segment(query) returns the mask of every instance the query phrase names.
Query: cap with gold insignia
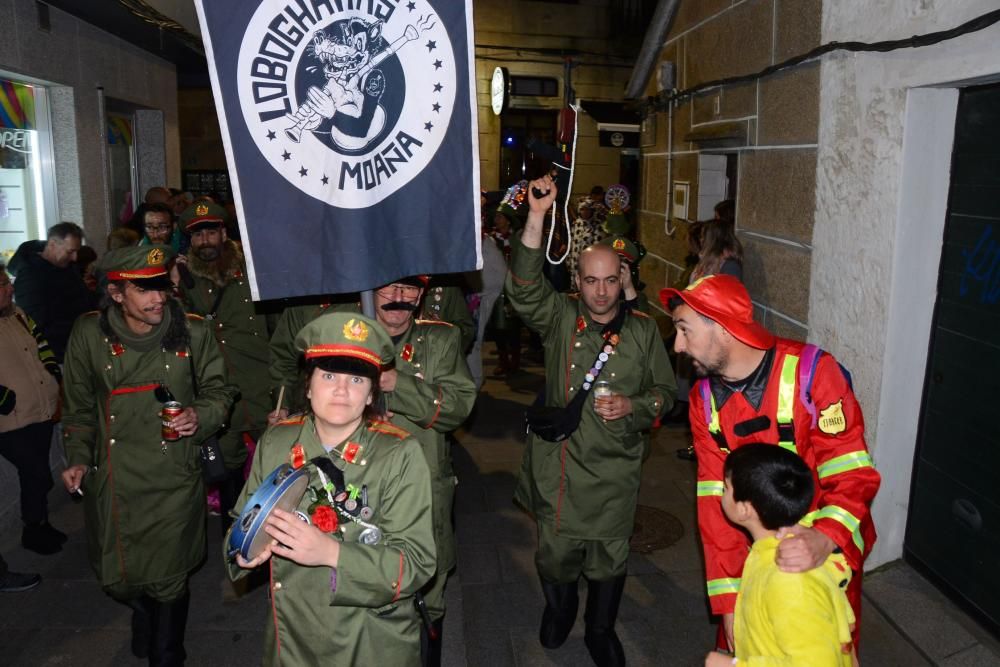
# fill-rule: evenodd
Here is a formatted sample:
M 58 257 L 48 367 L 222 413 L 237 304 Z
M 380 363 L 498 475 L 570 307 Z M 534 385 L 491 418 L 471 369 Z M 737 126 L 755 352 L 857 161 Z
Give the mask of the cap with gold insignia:
M 395 353 L 392 341 L 380 324 L 360 314 L 335 312 L 324 315 L 307 324 L 296 337 L 295 346 L 308 362 L 315 361 L 323 370 L 356 374 L 375 378 L 381 369 L 392 361 Z
M 644 253 L 641 254 L 637 245 L 629 239 L 623 236 L 617 235 L 605 237 L 598 244 L 609 246 L 623 259 L 631 264 L 635 264 L 639 260 L 641 260 Z
M 107 281 L 117 281 L 128 280 L 145 290 L 170 290 L 174 287 L 168 272 L 169 262 L 174 256 L 174 248 L 164 245 L 149 245 L 128 247 L 109 251 L 96 263 L 96 269 L 101 272 Z
M 183 230 L 189 234 L 204 228 L 224 226 L 228 215 L 223 207 L 210 201 L 199 201 L 186 208 L 180 216 L 180 224 Z

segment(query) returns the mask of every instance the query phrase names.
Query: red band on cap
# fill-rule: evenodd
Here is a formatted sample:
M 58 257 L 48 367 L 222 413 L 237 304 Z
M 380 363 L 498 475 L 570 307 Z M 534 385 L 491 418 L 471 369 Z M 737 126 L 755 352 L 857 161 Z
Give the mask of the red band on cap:
M 144 279 L 167 275 L 167 272 L 163 266 L 157 266 L 141 269 L 133 269 L 122 271 L 108 271 L 106 274 L 109 280 L 114 281 L 136 279 Z
M 305 358 L 309 359 L 325 357 L 350 357 L 362 360 L 371 364 L 377 368 L 381 368 L 381 359 L 378 355 L 366 348 L 358 346 L 339 344 L 331 344 L 309 347 L 305 352 Z

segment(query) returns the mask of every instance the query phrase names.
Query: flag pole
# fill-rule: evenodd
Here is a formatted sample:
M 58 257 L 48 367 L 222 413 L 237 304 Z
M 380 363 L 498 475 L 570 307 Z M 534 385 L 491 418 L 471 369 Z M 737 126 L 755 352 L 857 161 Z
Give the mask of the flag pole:
M 362 314 L 370 318 L 375 318 L 374 291 L 372 290 L 365 290 L 360 293 L 360 295 Z

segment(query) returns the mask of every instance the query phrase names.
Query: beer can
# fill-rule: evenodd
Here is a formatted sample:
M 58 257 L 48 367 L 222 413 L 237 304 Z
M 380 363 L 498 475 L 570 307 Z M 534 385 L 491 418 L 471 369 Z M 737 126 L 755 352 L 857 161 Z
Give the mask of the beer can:
M 184 411 L 180 402 L 172 401 L 164 403 L 160 414 L 162 421 L 161 436 L 164 441 L 175 441 L 182 438 L 177 430 L 169 426 L 169 422 Z

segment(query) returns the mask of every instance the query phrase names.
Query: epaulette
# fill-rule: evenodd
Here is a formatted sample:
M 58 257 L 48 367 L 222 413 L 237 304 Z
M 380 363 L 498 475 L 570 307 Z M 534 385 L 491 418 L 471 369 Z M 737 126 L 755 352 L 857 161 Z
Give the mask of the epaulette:
M 446 321 L 434 320 L 416 319 L 415 323 L 419 324 L 442 325 L 450 327 L 453 327 L 454 325 Z
M 191 320 L 203 320 L 206 319 L 202 316 L 192 313 L 186 313 L 186 317 Z
M 101 311 L 97 310 L 92 310 L 81 314 L 80 317 L 88 317 L 99 316 Z
M 569 299 L 578 301 L 580 297 L 578 293 L 570 293 L 566 295 Z
M 302 425 L 304 423 L 305 419 L 304 415 L 294 415 L 278 421 L 274 425 L 279 426 Z
M 632 315 L 643 318 L 650 319 L 649 315 L 643 312 L 634 309 L 630 311 Z
M 409 438 L 411 434 L 407 431 L 388 422 L 380 421 L 374 421 L 369 425 L 368 430 L 370 431 L 392 435 L 400 439 Z

